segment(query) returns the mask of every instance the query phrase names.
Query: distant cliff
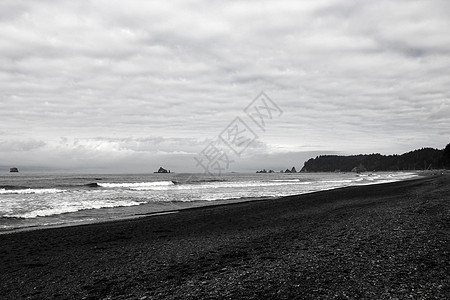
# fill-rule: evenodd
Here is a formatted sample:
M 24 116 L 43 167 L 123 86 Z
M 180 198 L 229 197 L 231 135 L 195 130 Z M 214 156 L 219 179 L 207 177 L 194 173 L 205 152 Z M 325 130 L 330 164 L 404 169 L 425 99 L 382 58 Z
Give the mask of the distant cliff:
M 386 171 L 409 170 L 441 169 L 446 167 L 450 168 L 450 159 L 447 154 L 450 150 L 450 143 L 446 148 L 442 150 L 430 148 L 424 148 L 399 155 L 384 155 L 378 154 L 344 156 L 332 155 L 322 155 L 315 158 L 312 158 L 305 162 L 301 172 L 332 172 L 337 171 L 348 172 L 357 169 L 362 169 L 369 171 Z

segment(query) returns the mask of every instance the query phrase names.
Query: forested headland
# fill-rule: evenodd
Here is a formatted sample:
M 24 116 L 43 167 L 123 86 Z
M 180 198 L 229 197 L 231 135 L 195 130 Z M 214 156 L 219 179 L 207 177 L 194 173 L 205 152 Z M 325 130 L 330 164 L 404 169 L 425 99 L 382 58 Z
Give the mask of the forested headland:
M 339 171 L 343 172 L 356 171 L 394 171 L 417 170 L 444 169 L 450 169 L 450 142 L 444 149 L 424 148 L 412 151 L 399 155 L 383 155 L 378 153 L 370 154 L 363 154 L 347 156 L 331 155 L 323 155 L 312 158 L 305 162 L 301 172 L 330 172 Z

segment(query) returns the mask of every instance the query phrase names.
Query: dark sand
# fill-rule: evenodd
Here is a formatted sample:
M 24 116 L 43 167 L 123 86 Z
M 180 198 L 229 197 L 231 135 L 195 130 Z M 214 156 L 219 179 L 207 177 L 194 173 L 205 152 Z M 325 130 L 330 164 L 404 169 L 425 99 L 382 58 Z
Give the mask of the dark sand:
M 23 232 L 0 236 L 0 299 L 217 299 L 350 299 L 449 299 L 450 259 L 450 175 L 444 175 L 410 181 L 361 187 L 353 187 L 279 199 L 185 210 L 178 213 L 117 222 Z

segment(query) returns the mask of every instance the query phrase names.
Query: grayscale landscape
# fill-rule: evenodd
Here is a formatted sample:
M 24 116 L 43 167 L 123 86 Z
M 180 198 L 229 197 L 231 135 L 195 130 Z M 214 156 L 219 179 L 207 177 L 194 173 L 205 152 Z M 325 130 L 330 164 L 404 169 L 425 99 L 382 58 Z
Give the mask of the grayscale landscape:
M 450 294 L 450 89 L 450 1 L 439 0 L 348 1 L 344 0 L 256 1 L 96 1 L 23 1 L 3 0 L 0 5 L 0 299 L 438 299 L 448 299 Z

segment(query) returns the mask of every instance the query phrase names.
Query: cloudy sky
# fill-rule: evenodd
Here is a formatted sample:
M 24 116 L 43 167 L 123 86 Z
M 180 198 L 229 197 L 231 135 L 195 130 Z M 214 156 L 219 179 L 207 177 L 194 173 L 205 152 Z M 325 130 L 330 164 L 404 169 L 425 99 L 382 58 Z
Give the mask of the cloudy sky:
M 318 154 L 401 153 L 423 147 L 443 148 L 450 140 L 450 0 L 428 0 L 350 1 L 326 0 L 292 1 L 30 1 L 2 0 L 0 7 L 0 167 L 18 166 L 24 169 L 47 169 L 112 172 L 154 172 L 160 165 L 176 171 L 204 172 L 193 158 L 201 156 L 237 116 L 257 137 L 238 156 L 225 147 L 220 150 L 232 158 L 227 171 L 253 171 L 263 168 L 283 169 L 293 166 L 301 168 L 305 160 Z M 282 112 L 268 117 L 264 131 L 243 111 L 263 91 Z

